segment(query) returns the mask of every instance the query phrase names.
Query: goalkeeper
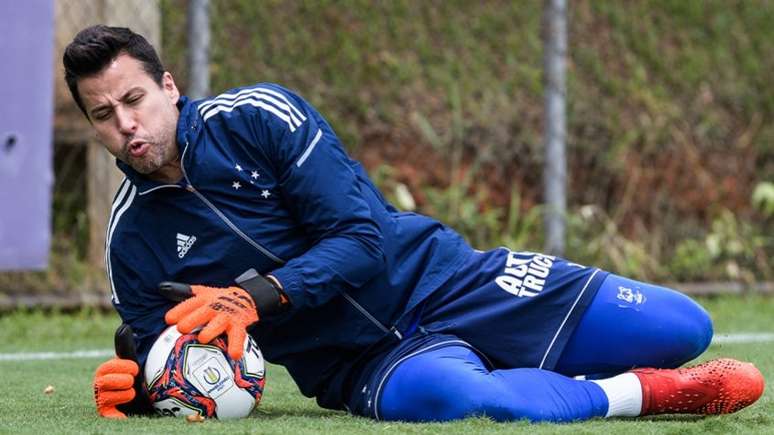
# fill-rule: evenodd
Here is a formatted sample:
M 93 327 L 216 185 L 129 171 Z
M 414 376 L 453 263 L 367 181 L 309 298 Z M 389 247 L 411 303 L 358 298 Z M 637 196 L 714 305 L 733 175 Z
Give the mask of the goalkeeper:
M 454 231 L 428 216 L 400 212 L 387 202 L 358 163 L 348 157 L 328 122 L 302 98 L 277 84 L 260 84 L 231 90 L 216 97 L 195 101 L 182 96 L 149 42 L 127 29 L 95 25 L 80 32 L 64 51 L 65 78 L 74 99 L 126 176 L 116 195 L 108 224 L 106 262 L 113 303 L 125 323 L 134 329 L 138 358 L 116 358 L 98 368 L 94 393 L 100 415 L 117 418 L 145 410 L 138 371 L 156 337 L 169 323 L 186 332 L 203 325 L 199 338 L 205 342 L 225 332 L 231 356 L 238 359 L 246 332 L 255 338 L 268 361 L 285 366 L 304 395 L 315 398 L 320 406 L 383 420 L 442 421 L 484 414 L 497 420 L 567 421 L 591 418 L 672 413 L 715 414 L 733 412 L 754 402 L 763 392 L 763 378 L 751 364 L 728 359 L 712 361 L 692 368 L 674 369 L 700 355 L 710 343 L 713 329 L 708 314 L 692 300 L 677 292 L 543 254 L 501 248 L 485 252 L 474 250 Z M 193 296 L 177 305 L 164 281 L 193 284 Z

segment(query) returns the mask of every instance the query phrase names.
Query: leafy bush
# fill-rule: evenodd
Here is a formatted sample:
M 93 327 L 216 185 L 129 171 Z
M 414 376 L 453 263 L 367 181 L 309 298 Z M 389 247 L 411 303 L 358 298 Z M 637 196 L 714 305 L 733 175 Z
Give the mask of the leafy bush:
M 652 279 L 771 279 L 774 225 L 774 89 L 771 85 L 774 3 L 713 0 L 698 2 L 671 0 L 613 2 L 577 0 L 569 7 L 568 114 L 569 203 L 567 257 L 637 277 Z M 445 0 L 341 1 L 221 0 L 212 2 L 211 80 L 213 92 L 260 81 L 275 81 L 297 90 L 327 117 L 351 153 L 364 160 L 371 173 L 388 166 L 393 185 L 384 188 L 398 204 L 433 215 L 456 227 L 477 247 L 509 246 L 540 251 L 542 242 L 541 194 L 543 105 L 541 2 Z M 72 179 L 56 176 L 53 271 L 42 274 L 0 276 L 11 283 L 32 280 L 56 288 L 94 287 L 85 261 L 88 232 L 82 204 L 70 197 Z M 185 22 L 186 0 L 162 0 L 162 57 L 184 90 L 188 82 Z
M 567 256 L 637 277 L 653 279 L 741 279 L 770 276 L 772 195 L 770 181 L 759 184 L 751 206 L 749 193 L 774 170 L 774 88 L 768 85 L 774 62 L 769 43 L 774 37 L 774 3 L 717 1 L 691 2 L 676 0 L 601 2 L 582 0 L 570 4 L 568 91 L 569 223 Z M 393 185 L 384 188 L 397 202 L 399 193 L 418 209 L 458 228 L 473 244 L 483 248 L 502 244 L 542 248 L 541 189 L 542 147 L 542 55 L 540 2 L 407 0 L 374 3 L 366 0 L 299 2 L 233 0 L 213 2 L 212 86 L 214 91 L 257 81 L 276 81 L 298 90 L 327 116 L 350 151 L 365 160 L 372 173 L 389 166 Z M 181 84 L 185 86 L 184 0 L 164 0 L 164 56 L 172 71 L 182 71 Z M 720 251 L 707 250 L 707 240 L 717 240 Z M 734 220 L 717 210 L 729 210 Z

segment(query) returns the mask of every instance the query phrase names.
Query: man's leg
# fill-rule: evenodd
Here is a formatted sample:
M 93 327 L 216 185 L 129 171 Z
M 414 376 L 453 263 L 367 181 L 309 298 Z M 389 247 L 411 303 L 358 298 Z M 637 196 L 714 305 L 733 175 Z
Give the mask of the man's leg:
M 607 399 L 602 389 L 593 382 L 576 380 L 548 371 L 530 368 L 489 371 L 476 354 L 465 346 L 447 346 L 441 348 L 419 353 L 404 360 L 389 374 L 377 402 L 378 418 L 385 420 L 422 421 L 444 421 L 482 415 L 501 421 L 528 419 L 532 421 L 549 421 L 558 422 L 580 420 L 606 415 L 607 410 Z
M 567 344 L 554 370 L 567 376 L 620 373 L 635 367 L 675 368 L 695 358 L 705 351 L 710 343 L 713 331 L 710 317 L 702 307 L 685 295 L 669 289 L 628 279 L 611 274 L 604 281 Z
M 531 368 L 506 369 L 490 371 L 472 350 L 463 346 L 454 345 L 412 354 L 402 360 L 384 377 L 384 385 L 377 389 L 376 417 L 383 420 L 420 421 L 445 421 L 474 416 L 486 416 L 499 421 L 520 420 L 562 422 L 581 420 L 597 417 L 615 417 L 670 413 L 717 414 L 735 412 L 755 402 L 762 394 L 764 387 L 762 375 L 752 364 L 726 359 L 711 361 L 692 368 L 659 370 L 642 369 L 598 381 L 577 380 L 549 371 Z
M 712 414 L 733 412 L 755 401 L 762 394 L 763 380 L 758 371 L 750 364 L 732 360 L 716 360 L 691 368 L 675 370 L 657 370 L 652 368 L 671 368 L 678 367 L 702 354 L 709 345 L 712 337 L 712 323 L 706 311 L 685 295 L 669 289 L 628 279 L 611 274 L 606 278 L 572 335 L 556 366 L 555 371 L 571 376 L 585 375 L 589 378 L 607 378 L 595 382 L 602 387 L 609 400 L 608 410 L 605 416 L 633 416 L 660 413 L 688 412 L 702 414 Z M 650 369 L 638 370 L 609 378 L 611 374 L 624 372 L 634 367 L 652 367 Z

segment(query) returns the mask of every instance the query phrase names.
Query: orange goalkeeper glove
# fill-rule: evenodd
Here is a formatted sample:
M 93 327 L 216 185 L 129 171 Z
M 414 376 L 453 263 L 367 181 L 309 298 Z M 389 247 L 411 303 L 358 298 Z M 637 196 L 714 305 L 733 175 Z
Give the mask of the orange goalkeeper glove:
M 117 409 L 117 406 L 131 402 L 135 399 L 136 393 L 134 388 L 135 378 L 139 372 L 139 367 L 137 363 L 131 360 L 118 358 L 116 357 L 100 365 L 96 372 L 94 380 L 94 395 L 98 413 L 104 417 L 114 419 L 125 419 L 127 414 Z
M 278 285 L 264 278 L 251 269 L 236 280 L 242 287 L 235 286 L 224 288 L 166 282 L 160 284 L 160 291 L 170 299 L 179 300 L 185 299 L 166 313 L 165 320 L 169 325 L 176 324 L 179 331 L 184 334 L 192 332 L 196 327 L 204 326 L 198 334 L 198 340 L 203 343 L 208 343 L 221 334 L 227 333 L 228 355 L 235 360 L 241 359 L 248 327 L 259 320 L 259 313 L 266 315 L 278 312 L 288 304 L 288 300 L 281 291 Z
M 98 412 L 103 417 L 115 419 L 121 419 L 126 418 L 126 413 L 137 414 L 147 413 L 150 409 L 150 403 L 145 392 L 143 377 L 139 375 L 139 367 L 137 363 L 136 346 L 134 340 L 132 328 L 126 324 L 121 324 L 115 332 L 115 343 L 116 357 L 102 364 L 97 368 L 94 380 L 94 396 Z
M 225 332 L 228 338 L 228 354 L 237 361 L 242 356 L 244 341 L 246 337 L 246 330 L 248 326 L 258 321 L 258 314 L 254 303 L 246 291 L 238 287 L 221 288 L 193 285 L 191 289 L 193 293 L 193 297 L 180 303 L 166 313 L 165 320 L 169 325 L 176 324 L 179 331 L 184 334 L 189 333 L 199 326 L 206 325 L 198 334 L 198 340 L 203 343 L 208 343 L 221 334 Z

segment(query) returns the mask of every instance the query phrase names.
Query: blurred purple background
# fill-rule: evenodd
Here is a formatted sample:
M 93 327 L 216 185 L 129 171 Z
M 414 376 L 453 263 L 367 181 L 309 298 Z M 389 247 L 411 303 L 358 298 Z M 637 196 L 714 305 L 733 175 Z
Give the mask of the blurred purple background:
M 52 0 L 33 0 L 29 1 L 0 1 L 0 270 L 41 269 L 47 267 L 51 234 L 52 143 L 53 95 L 54 4 Z

